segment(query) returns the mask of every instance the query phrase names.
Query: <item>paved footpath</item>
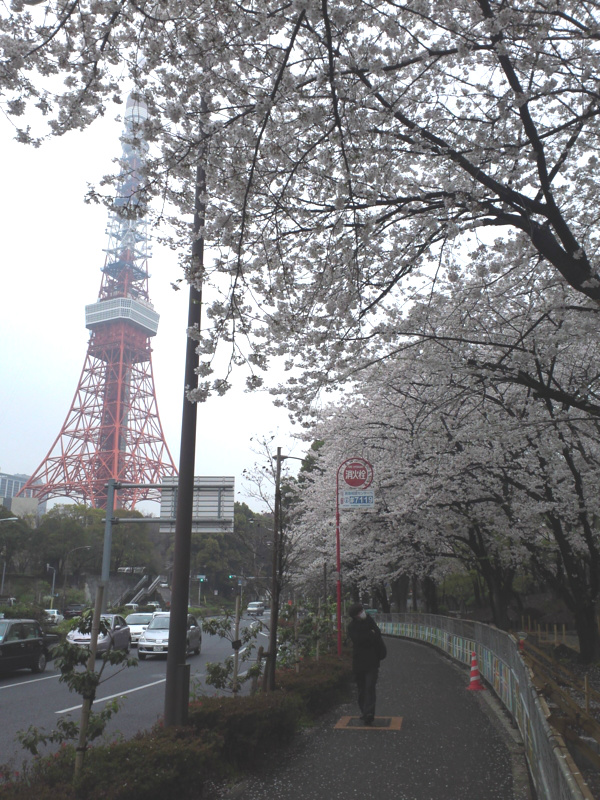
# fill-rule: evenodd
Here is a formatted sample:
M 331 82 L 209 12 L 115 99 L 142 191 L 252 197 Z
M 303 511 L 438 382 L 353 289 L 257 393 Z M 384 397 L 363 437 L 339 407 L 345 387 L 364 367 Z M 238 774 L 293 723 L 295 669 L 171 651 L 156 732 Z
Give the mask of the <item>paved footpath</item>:
M 376 727 L 359 727 L 357 706 L 354 702 L 337 708 L 325 716 L 316 726 L 300 734 L 287 753 L 261 773 L 219 794 L 223 800 L 348 800 L 353 798 L 381 800 L 531 800 L 522 745 L 491 691 L 479 692 L 468 691 L 469 671 L 457 666 L 433 648 L 409 641 L 387 637 L 388 657 L 381 665 L 378 686 Z

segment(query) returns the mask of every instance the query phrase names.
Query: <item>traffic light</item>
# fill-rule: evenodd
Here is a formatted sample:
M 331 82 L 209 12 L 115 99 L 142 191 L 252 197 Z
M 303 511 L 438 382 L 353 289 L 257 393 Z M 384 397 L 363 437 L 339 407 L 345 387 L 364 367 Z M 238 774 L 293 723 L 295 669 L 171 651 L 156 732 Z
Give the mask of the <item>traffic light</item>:
M 232 574 L 229 574 L 229 579 L 233 579 L 236 578 L 236 575 Z

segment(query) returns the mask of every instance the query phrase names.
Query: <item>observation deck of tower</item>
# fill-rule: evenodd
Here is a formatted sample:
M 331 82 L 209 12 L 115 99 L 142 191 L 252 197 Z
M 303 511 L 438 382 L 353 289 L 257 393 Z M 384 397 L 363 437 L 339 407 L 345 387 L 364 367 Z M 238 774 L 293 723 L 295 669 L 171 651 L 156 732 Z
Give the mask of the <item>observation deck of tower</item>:
M 85 308 L 86 327 L 91 331 L 86 358 L 72 404 L 62 428 L 45 458 L 21 491 L 31 490 L 38 499 L 69 497 L 101 509 L 106 506 L 106 484 L 110 478 L 126 483 L 159 485 L 162 478 L 178 474 L 165 440 L 158 412 L 151 361 L 151 338 L 157 334 L 159 317 L 149 299 L 148 286 L 149 251 L 146 212 L 141 176 L 147 144 L 139 138 L 140 127 L 148 116 L 145 105 L 129 97 L 124 117 L 125 132 L 122 138 L 122 166 L 115 200 L 109 218 L 107 231 L 109 239 L 98 299 Z M 118 492 L 119 506 L 133 508 L 141 500 L 160 499 L 160 490 L 152 488 L 124 488 Z

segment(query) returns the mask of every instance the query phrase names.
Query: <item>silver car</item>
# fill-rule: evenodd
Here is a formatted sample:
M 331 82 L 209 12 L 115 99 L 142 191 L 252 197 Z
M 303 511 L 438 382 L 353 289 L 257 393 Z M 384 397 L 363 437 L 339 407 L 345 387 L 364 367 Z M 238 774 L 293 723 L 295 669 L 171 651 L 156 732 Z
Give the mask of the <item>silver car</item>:
M 101 618 L 106 626 L 106 633 L 100 633 L 98 637 L 97 648 L 97 654 L 106 652 L 110 649 L 117 649 L 129 651 L 131 643 L 131 636 L 129 627 L 124 618 L 119 615 L 113 614 L 103 614 Z M 91 632 L 84 632 L 74 629 L 67 634 L 67 641 L 78 646 L 90 648 Z
M 64 620 L 64 616 L 56 609 L 45 609 L 45 613 L 46 617 L 45 621 L 50 624 L 58 624 Z
M 141 635 L 138 642 L 138 659 L 143 660 L 149 655 L 164 655 L 168 652 L 170 616 L 168 612 L 155 614 L 145 631 Z M 186 655 L 191 653 L 199 654 L 201 650 L 202 634 L 200 623 L 192 614 L 187 615 L 187 637 Z

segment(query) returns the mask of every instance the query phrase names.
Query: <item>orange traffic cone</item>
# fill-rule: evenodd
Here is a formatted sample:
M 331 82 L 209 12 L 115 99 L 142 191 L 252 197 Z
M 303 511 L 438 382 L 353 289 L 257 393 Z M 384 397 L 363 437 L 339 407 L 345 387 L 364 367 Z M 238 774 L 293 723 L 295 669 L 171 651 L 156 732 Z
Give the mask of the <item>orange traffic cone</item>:
M 473 691 L 478 691 L 485 690 L 485 688 L 481 682 L 476 653 L 473 651 L 472 653 L 471 662 L 470 683 L 467 689 Z

